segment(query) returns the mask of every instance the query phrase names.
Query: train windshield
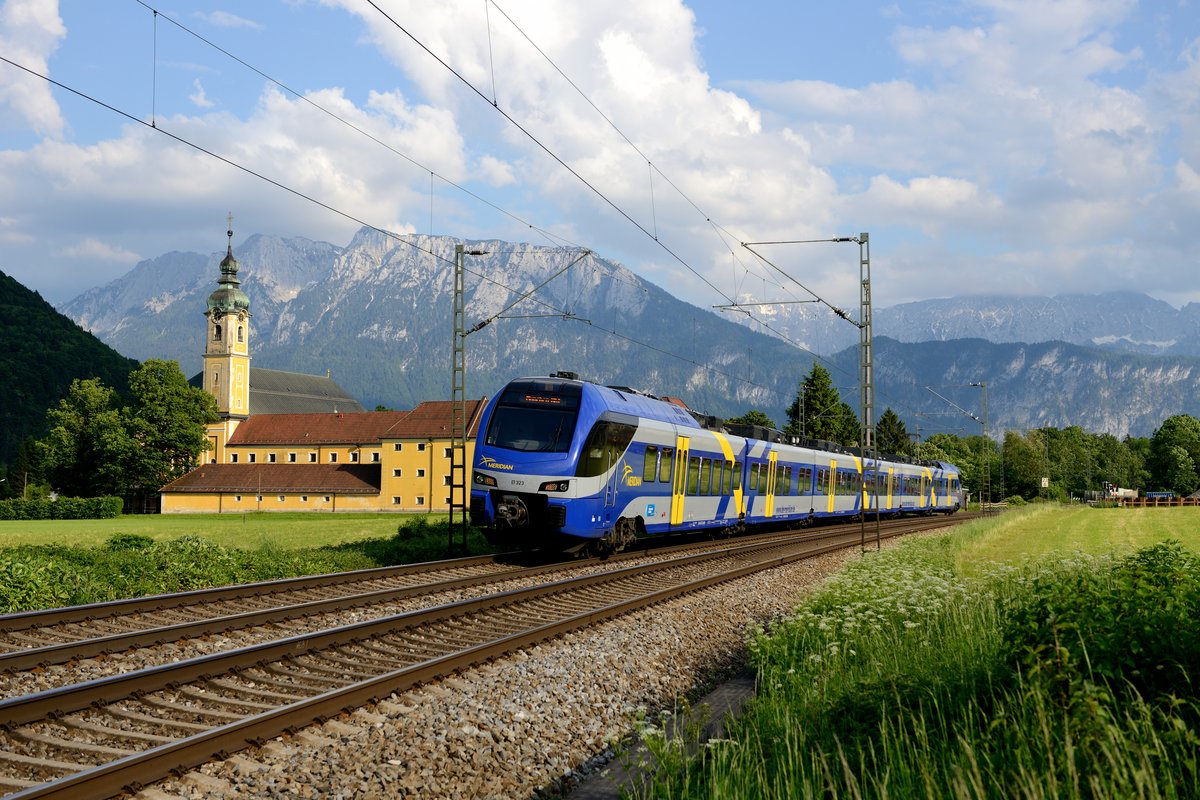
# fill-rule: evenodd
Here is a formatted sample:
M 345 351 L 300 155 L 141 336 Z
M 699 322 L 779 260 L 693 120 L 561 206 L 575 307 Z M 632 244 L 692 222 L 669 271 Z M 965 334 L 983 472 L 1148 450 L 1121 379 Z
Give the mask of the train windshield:
M 487 430 L 485 441 L 488 445 L 519 451 L 560 453 L 568 451 L 573 435 L 580 402 L 580 390 L 578 386 L 565 385 L 551 387 L 513 383 L 505 390 L 492 415 Z

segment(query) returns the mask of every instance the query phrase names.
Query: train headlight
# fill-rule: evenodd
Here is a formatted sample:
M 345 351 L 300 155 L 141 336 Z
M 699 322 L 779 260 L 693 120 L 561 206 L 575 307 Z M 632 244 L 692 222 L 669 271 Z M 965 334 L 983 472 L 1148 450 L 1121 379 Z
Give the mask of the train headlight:
M 480 472 L 476 471 L 473 477 L 473 482 L 477 485 L 496 487 L 497 483 L 495 478 Z
M 566 492 L 569 488 L 569 481 L 565 480 L 559 481 L 551 481 L 542 483 L 539 487 L 539 491 L 544 492 Z

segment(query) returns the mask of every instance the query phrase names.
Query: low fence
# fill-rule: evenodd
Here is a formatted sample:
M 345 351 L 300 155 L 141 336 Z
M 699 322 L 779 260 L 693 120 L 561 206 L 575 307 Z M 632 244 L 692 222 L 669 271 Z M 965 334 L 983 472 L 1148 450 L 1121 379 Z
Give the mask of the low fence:
M 1155 497 L 1138 497 L 1140 498 L 1123 499 L 1118 501 L 1121 506 L 1131 508 L 1196 506 L 1200 504 L 1200 498 L 1188 497 L 1173 497 L 1169 498 Z

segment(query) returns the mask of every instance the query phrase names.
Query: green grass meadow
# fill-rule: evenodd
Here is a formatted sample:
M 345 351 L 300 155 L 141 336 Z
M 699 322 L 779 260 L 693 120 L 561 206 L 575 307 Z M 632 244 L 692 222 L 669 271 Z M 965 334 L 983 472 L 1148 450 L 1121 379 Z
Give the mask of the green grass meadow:
M 726 725 L 726 738 L 699 745 L 693 731 L 669 737 L 655 724 L 641 728 L 658 769 L 637 797 L 790 800 L 794 798 L 1087 798 L 1179 798 L 1200 796 L 1200 707 L 1193 675 L 1200 674 L 1200 522 L 1195 509 L 1094 509 L 1083 507 L 1036 506 L 965 524 L 950 533 L 914 538 L 878 553 L 871 550 L 829 580 L 791 615 L 748 633 L 748 650 L 757 674 L 757 693 L 742 716 Z
M 286 550 L 297 550 L 334 545 L 395 535 L 399 525 L 415 520 L 427 519 L 433 522 L 445 521 L 446 515 L 413 515 L 358 513 L 331 514 L 271 512 L 240 514 L 201 514 L 133 515 L 101 520 L 66 520 L 0 521 L 0 549 L 28 545 L 72 545 L 86 547 L 98 547 L 117 534 L 144 535 L 155 541 L 190 535 L 202 536 L 217 545 L 230 548 L 255 548 L 263 545 Z

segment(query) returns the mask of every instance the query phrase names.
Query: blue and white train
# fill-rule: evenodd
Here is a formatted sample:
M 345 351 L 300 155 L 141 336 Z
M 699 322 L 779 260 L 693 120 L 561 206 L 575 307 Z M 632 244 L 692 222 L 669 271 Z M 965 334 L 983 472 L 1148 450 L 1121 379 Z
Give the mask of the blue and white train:
M 779 523 L 802 524 L 828 518 L 857 518 L 861 513 L 904 514 L 953 513 L 963 505 L 959 470 L 949 463 L 863 458 L 851 452 L 790 444 L 779 432 L 757 429 L 757 439 L 734 426 L 706 426 L 682 406 L 621 387 L 607 387 L 576 379 L 570 372 L 514 380 L 490 401 L 481 419 L 473 459 L 470 518 L 498 546 L 618 552 L 637 537 L 708 529 L 740 531 L 747 527 Z

